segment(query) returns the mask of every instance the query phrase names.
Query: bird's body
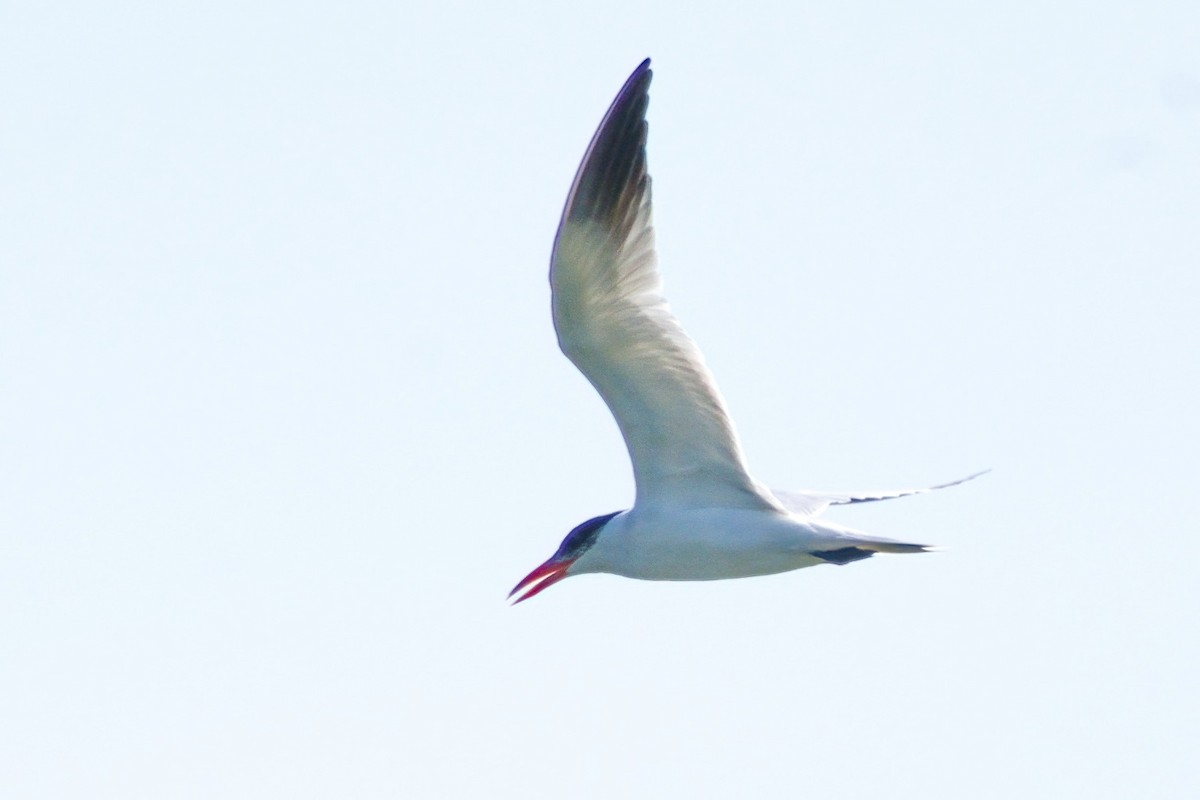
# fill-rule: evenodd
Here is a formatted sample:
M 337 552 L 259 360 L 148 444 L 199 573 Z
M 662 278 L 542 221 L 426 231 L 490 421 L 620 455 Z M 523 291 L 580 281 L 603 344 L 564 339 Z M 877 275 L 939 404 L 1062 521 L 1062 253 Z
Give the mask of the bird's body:
M 866 535 L 817 518 L 829 505 L 873 501 L 923 492 L 928 489 L 852 493 L 772 492 L 750 476 L 723 400 L 701 354 L 671 312 L 663 296 L 655 257 L 649 176 L 646 170 L 646 112 L 651 74 L 648 58 L 634 71 L 607 112 L 589 146 L 569 192 L 551 258 L 552 311 L 561 349 L 597 389 L 614 415 L 630 453 L 637 490 L 633 508 L 585 521 L 568 535 L 554 556 L 525 577 L 512 592 L 519 603 L 567 576 L 598 571 L 646 580 L 712 580 L 772 574 L 825 563 L 844 564 L 880 553 L 922 552 L 928 547 Z
M 644 580 L 711 580 L 769 575 L 824 563 L 812 550 L 835 550 L 845 546 L 849 532 L 791 515 L 784 511 L 720 508 L 643 509 L 636 507 L 609 520 L 595 545 L 585 550 L 572 567 L 572 573 L 603 572 Z

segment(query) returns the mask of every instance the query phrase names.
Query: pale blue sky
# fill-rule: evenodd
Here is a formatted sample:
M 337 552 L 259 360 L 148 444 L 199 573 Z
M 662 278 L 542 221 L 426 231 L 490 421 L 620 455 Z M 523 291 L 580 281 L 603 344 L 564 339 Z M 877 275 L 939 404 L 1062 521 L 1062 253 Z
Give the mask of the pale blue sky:
M 0 15 L 0 793 L 7 798 L 313 798 L 458 797 L 1183 798 L 1200 786 L 1195 492 L 1200 398 L 1200 4 L 1176 3 L 781 3 L 427 4 L 7 4 Z M 944 544 L 946 551 L 718 584 L 652 584 L 599 575 L 574 578 L 513 609 L 503 595 L 582 519 L 629 505 L 633 486 L 623 446 L 603 404 L 557 350 L 549 319 L 546 261 L 562 201 L 590 134 L 625 77 L 645 55 L 654 58 L 649 153 L 666 295 L 718 375 L 756 475 L 779 488 L 882 488 L 940 482 L 991 466 L 993 473 L 964 487 L 830 515 L 874 534 Z

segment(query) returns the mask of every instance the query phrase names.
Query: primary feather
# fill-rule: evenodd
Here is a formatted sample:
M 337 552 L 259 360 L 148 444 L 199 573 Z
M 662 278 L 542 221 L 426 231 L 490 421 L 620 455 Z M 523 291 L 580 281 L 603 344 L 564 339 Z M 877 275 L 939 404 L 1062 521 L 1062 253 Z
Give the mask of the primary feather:
M 746 508 L 779 508 L 770 495 L 749 476 L 732 423 L 718 388 L 698 349 L 668 308 L 656 262 L 651 207 L 651 182 L 646 166 L 648 88 L 652 74 L 647 60 L 633 73 L 606 114 L 583 159 L 569 193 L 552 253 L 553 318 L 561 349 L 595 387 L 616 419 L 630 454 L 636 481 L 638 505 L 706 506 L 717 505 Z

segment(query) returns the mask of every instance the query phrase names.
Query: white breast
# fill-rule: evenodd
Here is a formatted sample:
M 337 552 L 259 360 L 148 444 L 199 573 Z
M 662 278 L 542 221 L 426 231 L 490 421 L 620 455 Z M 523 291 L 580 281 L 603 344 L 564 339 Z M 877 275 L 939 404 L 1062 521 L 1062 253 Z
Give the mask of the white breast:
M 645 580 L 711 580 L 772 574 L 824 563 L 810 554 L 810 550 L 838 546 L 842 538 L 835 529 L 784 513 L 742 509 L 712 508 L 673 510 L 644 510 L 636 508 L 619 515 L 606 524 L 595 544 L 585 552 L 571 569 L 571 573 L 604 572 Z

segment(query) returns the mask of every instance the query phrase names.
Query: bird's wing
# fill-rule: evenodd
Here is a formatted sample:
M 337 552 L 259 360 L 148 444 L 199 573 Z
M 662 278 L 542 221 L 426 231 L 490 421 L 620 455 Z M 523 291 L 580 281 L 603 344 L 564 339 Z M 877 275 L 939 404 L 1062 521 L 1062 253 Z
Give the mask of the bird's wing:
M 831 505 L 851 504 L 890 499 L 924 493 L 961 484 L 980 476 L 991 470 L 985 470 L 954 481 L 924 488 L 883 491 L 846 492 L 788 491 L 773 490 L 773 494 L 788 511 L 804 516 L 817 516 Z
M 648 88 L 652 77 L 648 58 L 632 73 L 604 117 L 587 150 L 570 190 L 555 240 L 551 263 L 553 318 L 561 349 L 597 389 L 618 423 L 632 460 L 639 506 L 778 508 L 772 497 L 748 475 L 736 436 L 721 396 L 701 354 L 668 308 L 656 262 L 651 214 L 651 183 L 646 166 Z

